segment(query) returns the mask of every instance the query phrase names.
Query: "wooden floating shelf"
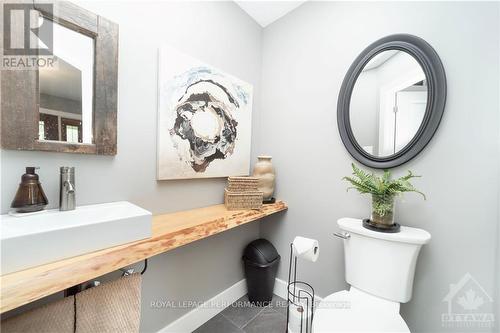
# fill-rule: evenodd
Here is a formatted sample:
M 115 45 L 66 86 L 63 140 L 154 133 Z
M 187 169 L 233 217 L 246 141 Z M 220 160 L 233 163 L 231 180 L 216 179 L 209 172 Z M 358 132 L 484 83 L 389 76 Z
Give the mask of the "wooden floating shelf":
M 218 205 L 161 215 L 153 216 L 152 229 L 152 237 L 147 239 L 121 245 L 31 268 L 24 270 L 0 276 L 0 289 L 1 313 L 2 313 L 60 291 L 151 257 L 210 236 L 262 218 L 287 209 L 287 205 L 280 200 L 273 204 L 264 205 L 261 210 L 245 210 L 229 211 L 222 205 Z

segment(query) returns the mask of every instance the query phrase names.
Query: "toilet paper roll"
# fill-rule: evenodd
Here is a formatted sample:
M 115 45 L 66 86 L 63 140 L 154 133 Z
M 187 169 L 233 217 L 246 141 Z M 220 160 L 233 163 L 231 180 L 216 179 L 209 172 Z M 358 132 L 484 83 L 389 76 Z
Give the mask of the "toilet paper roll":
M 298 236 L 296 236 L 292 244 L 293 252 L 295 256 L 309 261 L 314 262 L 318 259 L 319 255 L 319 244 L 317 240 Z

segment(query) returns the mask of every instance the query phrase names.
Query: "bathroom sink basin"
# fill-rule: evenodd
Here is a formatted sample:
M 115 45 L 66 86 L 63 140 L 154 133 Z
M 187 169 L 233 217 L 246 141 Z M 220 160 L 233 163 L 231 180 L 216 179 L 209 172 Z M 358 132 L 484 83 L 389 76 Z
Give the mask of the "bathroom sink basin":
M 71 211 L 47 210 L 32 215 L 20 216 L 1 215 L 0 225 L 1 245 L 1 275 L 71 257 L 151 237 L 152 230 L 152 213 L 128 202 L 114 202 L 79 207 Z

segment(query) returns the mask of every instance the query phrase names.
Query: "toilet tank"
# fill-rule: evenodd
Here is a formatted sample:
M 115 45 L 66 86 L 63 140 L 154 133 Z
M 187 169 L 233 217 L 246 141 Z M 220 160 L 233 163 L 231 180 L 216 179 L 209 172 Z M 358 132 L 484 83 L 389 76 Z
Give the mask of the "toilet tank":
M 346 282 L 352 286 L 371 294 L 389 300 L 402 303 L 408 302 L 411 298 L 416 264 L 419 252 L 423 244 L 427 244 L 432 237 L 426 230 L 401 226 L 399 233 L 386 233 L 373 231 L 363 227 L 361 219 L 343 218 L 338 220 L 339 227 L 350 236 L 344 240 L 345 266 Z

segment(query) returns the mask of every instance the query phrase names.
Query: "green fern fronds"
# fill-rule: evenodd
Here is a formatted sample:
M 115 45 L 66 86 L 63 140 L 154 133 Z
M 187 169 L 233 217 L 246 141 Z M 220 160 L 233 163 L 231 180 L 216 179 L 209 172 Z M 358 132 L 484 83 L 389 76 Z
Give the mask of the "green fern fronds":
M 410 170 L 405 176 L 391 181 L 391 175 L 389 170 L 384 170 L 384 174 L 382 176 L 378 176 L 372 173 L 369 173 L 359 168 L 353 162 L 352 166 L 353 172 L 353 177 L 343 177 L 342 179 L 353 185 L 346 190 L 354 189 L 363 194 L 370 194 L 381 197 L 393 197 L 401 194 L 405 192 L 414 192 L 423 196 L 424 200 L 426 199 L 425 194 L 415 188 L 410 182 L 411 179 L 420 177 L 422 176 L 414 175 Z

